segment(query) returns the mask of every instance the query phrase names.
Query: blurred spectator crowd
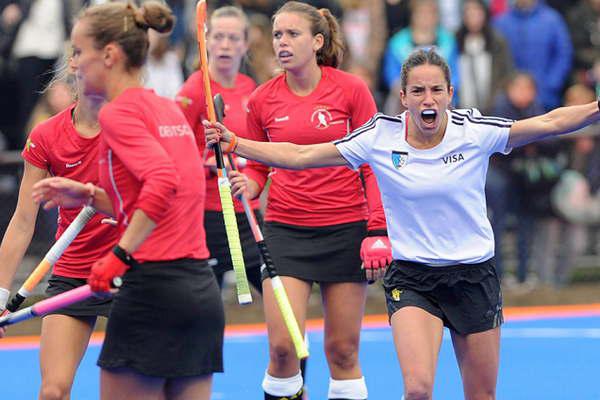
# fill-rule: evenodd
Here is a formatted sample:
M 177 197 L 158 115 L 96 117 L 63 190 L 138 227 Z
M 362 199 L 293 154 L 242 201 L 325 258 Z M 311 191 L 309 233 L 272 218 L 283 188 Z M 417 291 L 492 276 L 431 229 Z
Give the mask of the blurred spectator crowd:
M 392 115 L 402 112 L 398 85 L 402 63 L 416 47 L 435 47 L 450 63 L 455 91 L 454 106 L 458 108 L 479 108 L 483 114 L 515 119 L 531 117 L 560 106 L 591 102 L 600 94 L 600 0 L 312 0 L 306 2 L 320 8 L 329 8 L 339 19 L 346 43 L 344 69 L 362 77 L 370 87 L 381 111 Z M 498 270 L 507 286 L 530 287 L 540 284 L 560 287 L 568 283 L 575 259 L 582 254 L 599 254 L 598 221 L 575 221 L 558 212 L 551 195 L 566 171 L 578 171 L 591 197 L 600 187 L 600 126 L 593 126 L 579 135 L 526 146 L 516 150 L 508 157 L 495 156 L 491 162 L 486 189 L 490 216 L 496 237 Z M 69 51 L 68 39 L 72 18 L 83 7 L 103 0 L 0 0 L 0 91 L 0 150 L 18 150 L 23 147 L 28 133 L 33 126 L 66 107 L 72 100 L 68 83 L 61 81 L 47 87 Z M 169 37 L 150 32 L 151 49 L 144 83 L 163 96 L 174 97 L 185 79 L 198 66 L 194 16 L 195 0 L 167 0 L 179 19 L 174 31 Z M 279 72 L 271 44 L 271 15 L 285 0 L 212 0 L 208 6 L 238 5 L 246 11 L 250 20 L 249 53 L 242 70 L 261 84 Z M 514 248 L 509 267 L 506 247 Z

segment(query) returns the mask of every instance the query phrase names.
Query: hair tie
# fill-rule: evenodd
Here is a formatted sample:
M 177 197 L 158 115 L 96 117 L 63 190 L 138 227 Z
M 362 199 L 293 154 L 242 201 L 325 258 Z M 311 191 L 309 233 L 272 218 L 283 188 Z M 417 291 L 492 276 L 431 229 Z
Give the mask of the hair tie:
M 137 26 L 144 30 L 148 30 L 150 26 L 146 20 L 145 16 L 146 14 L 146 10 L 143 6 L 141 7 L 133 10 L 133 18 Z

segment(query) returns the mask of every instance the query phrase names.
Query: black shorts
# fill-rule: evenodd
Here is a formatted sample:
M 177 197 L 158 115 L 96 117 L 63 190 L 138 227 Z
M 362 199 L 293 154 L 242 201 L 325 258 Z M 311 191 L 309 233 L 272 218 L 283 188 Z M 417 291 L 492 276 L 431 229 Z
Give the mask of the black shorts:
M 411 306 L 418 307 L 441 319 L 446 327 L 462 335 L 490 330 L 497 327 L 503 323 L 502 300 L 499 280 L 497 276 L 493 259 L 477 264 L 466 264 L 438 267 L 432 267 L 417 263 L 398 260 L 394 261 L 387 271 L 383 281 L 389 318 L 402 307 Z
M 54 311 L 46 315 L 59 314 L 78 318 L 87 317 L 94 317 L 101 316 L 108 317 L 112 303 L 112 299 L 108 299 L 93 297 L 63 308 Z M 86 284 L 86 279 L 72 278 L 52 274 L 48 281 L 48 286 L 45 292 L 49 297 L 55 296 L 70 290 L 77 288 Z
M 223 371 L 223 355 L 224 313 L 220 293 L 212 270 L 205 261 L 186 259 L 167 262 L 150 262 L 137 265 L 128 270 L 124 276 L 123 284 L 113 301 L 113 306 L 106 330 L 106 335 L 98 363 L 101 368 L 107 369 L 125 367 L 147 376 L 170 378 L 198 376 Z
M 217 260 L 218 264 L 213 267 L 215 273 L 221 274 L 233 268 L 222 212 L 218 211 L 205 211 L 204 218 L 204 225 L 206 233 L 206 241 L 211 257 Z M 236 213 L 236 216 L 245 265 L 247 269 L 255 268 L 259 271 L 262 264 L 262 259 L 245 213 Z M 254 212 L 259 226 L 262 225 L 262 217 L 260 212 Z
M 274 262 L 278 275 L 289 276 L 312 282 L 361 282 L 366 281 L 365 271 L 361 268 L 360 246 L 367 233 L 366 221 L 359 221 L 350 223 L 320 227 L 307 227 L 290 225 L 273 222 L 266 222 L 264 230 L 265 241 Z M 267 277 L 266 271 L 263 271 L 263 280 Z

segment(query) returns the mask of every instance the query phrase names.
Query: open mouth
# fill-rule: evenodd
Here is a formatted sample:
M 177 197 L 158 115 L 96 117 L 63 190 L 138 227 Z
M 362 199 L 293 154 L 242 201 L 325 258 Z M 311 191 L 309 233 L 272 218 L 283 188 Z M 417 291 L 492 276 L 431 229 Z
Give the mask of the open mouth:
M 292 56 L 292 53 L 288 51 L 281 51 L 278 53 L 278 57 L 280 61 L 285 61 L 289 60 Z
M 433 125 L 435 123 L 437 116 L 437 111 L 432 109 L 428 109 L 421 111 L 421 118 L 425 124 L 429 125 Z

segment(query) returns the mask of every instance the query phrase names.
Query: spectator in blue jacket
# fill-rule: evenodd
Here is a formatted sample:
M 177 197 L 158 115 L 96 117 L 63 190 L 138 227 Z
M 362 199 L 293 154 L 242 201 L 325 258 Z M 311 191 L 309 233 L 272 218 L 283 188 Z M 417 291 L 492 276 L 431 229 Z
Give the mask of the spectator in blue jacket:
M 384 103 L 383 110 L 384 114 L 395 115 L 401 113 L 404 109 L 400 100 L 400 72 L 402 68 L 402 64 L 414 50 L 421 48 L 435 48 L 439 54 L 445 58 L 450 68 L 452 82 L 455 92 L 459 91 L 460 86 L 458 62 L 458 48 L 453 34 L 440 25 L 440 16 L 437 0 L 410 0 L 410 25 L 394 34 L 388 42 L 382 64 L 382 73 L 381 78 L 383 85 L 389 92 Z
M 543 0 L 515 0 L 514 6 L 507 12 L 498 17 L 495 22 L 495 26 L 505 37 L 512 52 L 515 65 L 518 69 L 529 72 L 534 76 L 539 92 L 539 98 L 547 111 L 561 105 L 561 93 L 569 75 L 572 63 L 573 50 L 567 26 L 562 16 L 556 11 L 545 4 Z
M 436 0 L 412 0 L 410 4 L 411 11 L 410 26 L 399 31 L 390 38 L 386 50 L 383 63 L 383 77 L 386 87 L 391 90 L 400 76 L 402 64 L 415 49 L 422 47 L 436 47 L 437 51 L 448 63 L 452 72 L 451 80 L 455 88 L 459 87 L 457 62 L 458 56 L 456 42 L 453 34 L 441 26 L 440 22 L 438 5 Z

